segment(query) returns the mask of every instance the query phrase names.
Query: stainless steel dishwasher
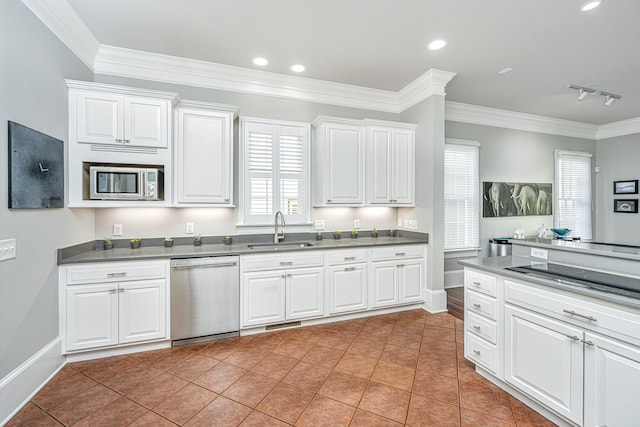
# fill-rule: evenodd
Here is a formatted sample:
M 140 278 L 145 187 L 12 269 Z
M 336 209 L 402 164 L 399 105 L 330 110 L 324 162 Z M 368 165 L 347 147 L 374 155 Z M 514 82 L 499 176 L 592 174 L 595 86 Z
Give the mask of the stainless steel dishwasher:
M 220 256 L 171 260 L 171 337 L 173 346 L 207 341 L 239 335 L 239 256 Z

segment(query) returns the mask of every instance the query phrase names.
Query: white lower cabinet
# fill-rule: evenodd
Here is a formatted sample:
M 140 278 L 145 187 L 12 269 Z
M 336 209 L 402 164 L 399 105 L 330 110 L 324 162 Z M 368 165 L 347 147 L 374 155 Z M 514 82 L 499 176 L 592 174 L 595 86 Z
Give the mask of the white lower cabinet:
M 78 286 L 68 286 L 67 291 L 66 347 L 67 351 L 80 350 L 166 338 L 166 279 L 126 283 L 115 283 Z
M 322 316 L 324 313 L 324 301 L 323 297 L 324 285 L 324 276 L 322 267 L 297 270 L 287 271 L 286 276 L 286 320 L 291 320 Z
M 370 304 L 370 308 L 375 308 L 423 301 L 423 288 L 425 269 L 425 264 L 423 259 L 413 259 L 406 260 L 396 261 L 381 261 L 371 263 Z
M 640 348 L 595 334 L 587 332 L 585 336 L 585 374 L 584 381 L 585 387 L 584 426 L 611 426 L 630 427 L 639 425 L 640 415 L 638 404 L 638 396 L 640 396 Z
M 505 381 L 509 383 L 575 423 L 582 424 L 583 406 L 583 342 L 584 333 L 580 328 L 506 304 L 505 312 Z
M 60 332 L 64 339 L 64 353 L 81 350 L 91 350 L 168 339 L 169 321 L 167 313 L 168 303 L 168 261 L 129 262 L 84 264 L 64 266 L 60 268 Z
M 330 314 L 334 314 L 365 310 L 367 307 L 367 285 L 366 264 L 349 264 L 329 267 L 329 310 Z

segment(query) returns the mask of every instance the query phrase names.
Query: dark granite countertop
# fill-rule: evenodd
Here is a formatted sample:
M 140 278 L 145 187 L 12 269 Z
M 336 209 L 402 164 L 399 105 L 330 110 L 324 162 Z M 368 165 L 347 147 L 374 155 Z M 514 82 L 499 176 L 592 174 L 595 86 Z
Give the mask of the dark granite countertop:
M 532 263 L 538 264 L 546 262 L 526 257 L 512 256 L 502 256 L 500 257 L 478 258 L 458 261 L 461 265 L 487 271 L 493 273 L 547 286 L 553 288 L 571 292 L 593 298 L 618 304 L 636 309 L 640 309 L 640 297 L 624 296 L 589 288 L 583 286 L 570 284 L 565 281 L 561 282 L 554 281 L 528 275 L 509 270 L 506 268 L 528 265 Z M 615 272 L 609 272 L 615 274 Z
M 350 238 L 347 232 L 343 233 L 344 237 L 338 240 L 326 237 L 322 240 L 315 240 L 315 233 L 299 233 L 286 236 L 284 243 L 299 242 L 308 242 L 313 246 L 303 247 L 280 247 L 276 250 L 260 249 L 251 249 L 248 244 L 257 243 L 268 243 L 273 235 L 233 236 L 232 245 L 223 245 L 221 237 L 203 237 L 203 245 L 194 247 L 192 238 L 176 238 L 173 247 L 167 248 L 163 247 L 163 238 L 143 239 L 140 249 L 131 249 L 126 240 L 117 241 L 114 249 L 102 250 L 102 241 L 94 241 L 83 243 L 66 248 L 58 249 L 58 265 L 66 264 L 141 260 L 183 258 L 214 256 L 258 254 L 269 254 L 292 251 L 306 251 L 336 249 L 347 249 L 373 247 L 381 247 L 391 245 L 422 244 L 428 244 L 428 234 L 424 233 L 401 231 L 397 237 L 390 237 L 388 232 L 381 232 L 379 237 L 375 238 L 369 237 Z

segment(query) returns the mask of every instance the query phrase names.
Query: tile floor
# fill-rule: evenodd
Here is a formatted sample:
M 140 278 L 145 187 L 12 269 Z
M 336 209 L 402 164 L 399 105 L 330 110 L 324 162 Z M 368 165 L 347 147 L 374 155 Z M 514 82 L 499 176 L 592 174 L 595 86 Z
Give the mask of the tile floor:
M 544 418 L 475 373 L 474 366 L 463 358 L 463 322 L 446 313 L 431 315 L 421 309 L 323 325 L 286 330 L 201 344 L 67 364 L 6 426 L 172 426 L 177 425 L 202 426 L 397 426 L 554 426 Z

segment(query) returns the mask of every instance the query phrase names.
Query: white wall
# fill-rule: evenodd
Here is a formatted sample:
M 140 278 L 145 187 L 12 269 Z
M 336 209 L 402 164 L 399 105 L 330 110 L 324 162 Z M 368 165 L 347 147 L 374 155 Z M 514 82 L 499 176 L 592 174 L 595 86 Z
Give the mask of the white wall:
M 596 143 L 596 150 L 597 158 L 596 165 L 600 167 L 600 172 L 596 174 L 596 190 L 599 197 L 596 205 L 596 215 L 595 240 L 601 242 L 635 245 L 640 245 L 640 214 L 613 213 L 614 199 L 639 199 L 639 195 L 613 195 L 613 182 L 616 181 L 640 179 L 640 133 L 626 136 L 601 140 Z
M 17 238 L 17 259 L 0 262 L 0 380 L 58 336 L 58 311 L 56 249 L 76 243 L 94 239 L 94 210 L 40 209 L 9 210 L 7 205 L 8 193 L 7 120 L 12 120 L 62 140 L 68 141 L 67 89 L 64 78 L 92 80 L 92 73 L 18 0 L 3 0 L 0 15 L 0 148 L 0 239 Z
M 175 92 L 183 99 L 197 100 L 238 106 L 240 116 L 307 122 L 311 122 L 319 115 L 323 115 L 358 119 L 369 118 L 398 121 L 397 114 L 344 107 L 250 94 L 238 93 L 102 75 L 96 75 L 97 82 Z M 238 221 L 237 210 L 228 208 L 195 208 L 183 209 L 168 208 L 164 209 L 96 209 L 96 238 L 112 235 L 112 227 L 114 223 L 123 224 L 123 237 L 158 237 L 165 234 L 176 237 L 185 235 L 185 222 L 194 222 L 197 234 L 208 235 L 233 235 L 250 231 L 236 228 Z M 362 230 L 374 228 L 383 229 L 396 228 L 397 220 L 397 208 L 312 208 L 310 214 L 312 224 L 315 219 L 325 219 L 325 231 L 353 229 L 353 219 L 360 219 Z M 257 232 L 272 233 L 272 229 L 266 228 Z M 237 160 L 234 168 L 237 174 L 238 169 Z M 237 184 L 234 189 L 237 196 Z M 236 155 L 238 142 L 236 138 Z

